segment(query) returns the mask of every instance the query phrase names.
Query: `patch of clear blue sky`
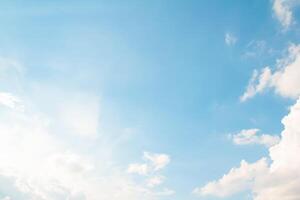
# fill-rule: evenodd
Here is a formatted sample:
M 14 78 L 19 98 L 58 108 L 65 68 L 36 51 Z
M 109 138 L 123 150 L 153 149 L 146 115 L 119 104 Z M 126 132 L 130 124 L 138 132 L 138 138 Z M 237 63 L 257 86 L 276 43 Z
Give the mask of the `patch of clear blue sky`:
M 255 146 L 245 147 L 236 147 L 226 138 L 227 134 L 250 128 L 259 128 L 268 133 L 279 133 L 281 129 L 280 121 L 290 103 L 268 93 L 243 104 L 239 102 L 239 97 L 244 91 L 253 69 L 275 64 L 275 60 L 289 44 L 285 41 L 297 42 L 297 33 L 281 33 L 278 22 L 273 19 L 270 0 L 234 1 L 207 0 L 199 1 L 170 1 L 166 0 L 136 1 L 63 1 L 59 0 L 45 1 L 26 1 L 2 0 L 0 4 L 0 56 L 18 59 L 26 65 L 28 82 L 44 82 L 64 88 L 74 89 L 79 88 L 99 94 L 102 100 L 102 115 L 110 116 L 112 112 L 117 114 L 104 120 L 118 123 L 122 126 L 135 128 L 139 131 L 129 142 L 120 148 L 120 163 L 125 166 L 129 162 L 138 158 L 144 150 L 171 154 L 172 162 L 165 172 L 168 178 L 167 185 L 176 190 L 177 194 L 169 199 L 196 199 L 190 193 L 193 188 L 204 184 L 208 181 L 220 177 L 233 166 L 237 166 L 242 158 L 252 162 L 266 154 L 265 148 Z M 250 49 L 246 46 L 253 40 L 264 40 L 267 46 L 275 51 L 271 55 L 265 52 L 255 57 L 245 58 L 245 53 Z M 238 38 L 237 44 L 228 47 L 224 41 L 225 32 L 230 32 Z M 242 199 L 245 195 L 241 196 L 227 199 Z

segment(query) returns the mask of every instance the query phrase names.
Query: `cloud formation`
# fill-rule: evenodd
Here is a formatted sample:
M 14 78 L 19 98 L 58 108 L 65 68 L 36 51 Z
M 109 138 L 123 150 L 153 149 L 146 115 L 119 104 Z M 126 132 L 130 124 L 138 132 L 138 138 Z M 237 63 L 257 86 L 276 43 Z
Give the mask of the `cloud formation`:
M 170 162 L 170 158 L 169 155 L 165 154 L 156 154 L 148 152 L 144 152 L 143 157 L 146 163 L 133 163 L 128 166 L 128 173 L 135 173 L 141 175 L 147 175 L 154 172 L 161 170 L 167 166 Z
M 154 187 L 162 184 L 165 178 L 155 172 L 162 170 L 170 161 L 169 156 L 164 154 L 155 154 L 147 152 L 144 153 L 144 159 L 148 161 L 149 169 L 153 170 L 151 176 L 147 176 L 145 182 L 136 181 L 120 166 L 112 164 L 113 158 L 96 154 L 83 153 L 77 148 L 73 146 L 72 141 L 65 140 L 61 131 L 66 129 L 62 128 L 63 122 L 57 127 L 57 121 L 53 121 L 51 117 L 47 117 L 46 113 L 37 112 L 26 107 L 26 111 L 22 112 L 14 108 L 15 98 L 22 102 L 21 98 L 9 93 L 1 93 L 3 97 L 0 103 L 7 107 L 6 112 L 0 112 L 0 181 L 0 199 L 29 200 L 96 200 L 100 199 L 107 200 L 137 200 L 141 199 L 152 200 L 158 199 L 162 196 L 173 194 L 175 192 L 167 188 L 154 189 Z M 74 134 L 72 138 L 78 137 L 82 136 Z M 101 147 L 106 153 L 105 147 Z M 82 109 L 81 105 L 79 109 L 74 110 L 78 110 Z
M 238 168 L 233 168 L 219 180 L 210 182 L 203 187 L 200 187 L 193 190 L 195 194 L 203 196 L 210 195 L 218 197 L 226 197 L 253 187 L 254 181 L 257 177 L 262 176 L 268 170 L 268 166 L 265 157 L 255 163 L 250 164 L 243 160 Z
M 202 187 L 197 188 L 193 191 L 200 196 L 206 196 L 208 195 L 220 197 L 227 197 L 240 192 L 247 191 L 251 192 L 254 200 L 264 200 L 268 199 L 277 200 L 296 200 L 300 199 L 300 161 L 299 157 L 300 147 L 300 92 L 299 88 L 300 84 L 299 80 L 300 68 L 300 47 L 296 45 L 291 45 L 289 49 L 289 53 L 287 57 L 278 61 L 278 68 L 273 73 L 270 68 L 265 68 L 260 74 L 254 73 L 247 90 L 243 97 L 247 99 L 268 88 L 274 89 L 281 96 L 299 99 L 290 109 L 289 113 L 283 118 L 282 123 L 284 126 L 280 139 L 262 135 L 257 135 L 258 129 L 244 130 L 233 136 L 234 142 L 238 144 L 259 143 L 268 146 L 269 153 L 268 157 L 260 159 L 256 162 L 250 164 L 243 160 L 240 166 L 232 169 L 220 179 L 215 181 L 211 181 Z
M 294 0 L 273 0 L 273 10 L 276 17 L 279 21 L 282 26 L 286 29 L 287 28 L 292 24 L 293 20 L 292 4 Z
M 72 145 L 58 137 L 59 135 L 52 133 L 53 123 L 45 116 L 33 111 L 20 112 L 14 109 L 14 106 L 10 106 L 8 111 L 0 113 L 1 120 L 0 123 L 0 185 L 1 190 L 0 198 L 19 200 L 58 200 L 62 199 L 82 200 L 87 199 L 91 200 L 95 199 L 130 199 L 151 198 L 151 191 L 147 190 L 135 183 L 124 173 L 116 166 L 110 166 L 110 170 L 105 169 L 108 166 L 100 165 L 95 161 L 102 158 L 92 158 L 89 156 L 78 152 L 71 148 Z M 102 188 L 102 192 L 99 192 L 99 188 Z
M 99 133 L 99 114 L 100 110 L 99 99 L 96 95 L 86 93 L 81 91 L 59 90 L 52 86 L 46 87 L 40 83 L 33 90 L 27 91 L 25 97 L 18 96 L 10 92 L 0 92 L 0 189 L 0 199 L 7 200 L 88 200 L 125 200 L 137 200 L 141 199 L 152 200 L 159 199 L 163 196 L 172 194 L 175 192 L 167 188 L 157 188 L 165 179 L 157 174 L 147 177 L 145 181 L 136 180 L 127 173 L 123 166 L 115 164 L 114 156 L 110 154 L 113 144 L 103 136 L 101 142 L 97 137 Z M 145 156 L 152 165 L 153 170 L 158 171 L 165 167 L 170 161 L 168 155 L 146 153 Z M 10 81 L 13 74 L 9 70 L 16 71 L 18 64 L 4 65 L 8 63 L 17 63 L 17 62 L 3 62 L 0 68 L 5 81 Z M 83 147 L 96 146 L 97 143 L 102 145 L 93 152 L 80 149 Z M 83 140 L 81 137 L 93 138 L 96 140 Z M 18 91 L 23 89 L 19 86 Z
M 128 166 L 127 172 L 131 174 L 136 174 L 147 178 L 145 180 L 145 185 L 150 188 L 152 188 L 162 184 L 165 181 L 166 177 L 161 175 L 160 172 L 163 169 L 170 163 L 170 156 L 166 154 L 157 154 L 148 152 L 144 152 L 143 157 L 143 158 L 145 162 L 143 163 L 133 163 Z M 162 194 L 169 195 L 175 194 L 173 190 L 167 189 L 165 188 L 162 193 Z
M 166 167 L 170 162 L 170 156 L 166 154 L 157 154 L 148 152 L 144 152 L 144 158 L 145 160 L 149 160 L 152 163 L 154 171 L 157 171 L 162 169 Z
M 284 128 L 281 134 L 281 139 L 279 143 L 269 148 L 269 158 L 263 158 L 256 162 L 251 164 L 250 164 L 242 160 L 240 167 L 236 168 L 233 168 L 219 180 L 210 182 L 204 186 L 195 189 L 195 193 L 202 196 L 211 195 L 221 197 L 226 197 L 236 193 L 249 190 L 252 192 L 254 200 L 264 200 L 268 199 L 277 200 L 293 200 L 300 199 L 300 195 L 298 191 L 300 190 L 300 161 L 298 153 L 300 152 L 300 125 L 299 121 L 300 117 L 300 97 L 296 104 L 290 108 L 290 112 L 282 121 Z
M 286 58 L 278 60 L 276 69 L 272 71 L 271 67 L 266 67 L 259 72 L 256 70 L 254 70 L 252 77 L 245 92 L 240 99 L 241 101 L 245 101 L 255 96 L 256 94 L 261 93 L 267 89 L 272 89 L 278 94 L 284 97 L 292 98 L 296 99 L 300 94 L 300 81 L 299 77 L 300 71 L 300 45 L 291 44 L 288 50 L 288 54 Z
M 257 144 L 263 145 L 267 147 L 270 147 L 279 143 L 280 139 L 280 137 L 275 135 L 261 134 L 259 134 L 260 129 L 245 129 L 236 134 L 230 135 L 230 137 L 234 143 L 238 145 Z
M 274 49 L 271 48 L 265 40 L 251 40 L 246 46 L 244 54 L 243 53 L 243 58 L 250 59 L 248 58 L 253 58 L 257 57 L 264 56 L 272 55 L 274 53 Z
M 4 92 L 0 92 L 0 105 L 7 107 L 11 109 L 17 110 L 20 111 L 24 111 L 24 106 L 19 98 L 15 96 L 10 93 Z

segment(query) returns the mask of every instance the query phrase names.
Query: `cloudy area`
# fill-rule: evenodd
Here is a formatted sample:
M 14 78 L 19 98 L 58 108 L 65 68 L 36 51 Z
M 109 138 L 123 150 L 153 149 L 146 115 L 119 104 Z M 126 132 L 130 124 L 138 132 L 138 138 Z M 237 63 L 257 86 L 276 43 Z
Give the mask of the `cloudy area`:
M 0 2 L 0 120 L 0 200 L 210 200 L 214 199 L 235 200 L 300 200 L 300 60 L 299 19 L 300 0 L 210 1 L 81 1 L 22 1 L 13 0 Z

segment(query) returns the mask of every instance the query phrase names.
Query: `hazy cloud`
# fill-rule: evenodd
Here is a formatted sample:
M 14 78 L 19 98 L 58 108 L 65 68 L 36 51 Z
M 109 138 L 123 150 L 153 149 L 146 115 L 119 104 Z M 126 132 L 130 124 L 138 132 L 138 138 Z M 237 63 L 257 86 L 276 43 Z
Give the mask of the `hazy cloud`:
M 235 36 L 231 33 L 226 33 L 225 36 L 224 41 L 225 39 L 225 43 L 229 46 L 235 45 L 237 41 L 238 40 L 236 36 Z
M 265 145 L 266 147 L 270 147 L 280 142 L 280 137 L 275 135 L 261 134 L 259 134 L 260 129 L 245 129 L 236 134 L 230 135 L 230 137 L 234 143 L 238 145 L 257 144 Z
M 281 24 L 285 29 L 289 27 L 292 24 L 293 20 L 292 4 L 293 0 L 273 0 L 273 10 L 277 19 L 278 19 Z

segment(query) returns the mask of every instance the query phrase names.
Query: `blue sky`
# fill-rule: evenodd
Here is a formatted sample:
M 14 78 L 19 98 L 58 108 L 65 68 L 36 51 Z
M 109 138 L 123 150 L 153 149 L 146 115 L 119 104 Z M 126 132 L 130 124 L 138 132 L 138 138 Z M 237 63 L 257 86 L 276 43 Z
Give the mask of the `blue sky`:
M 243 130 L 260 129 L 262 133 L 271 137 L 279 136 L 284 127 L 280 120 L 289 113 L 288 109 L 297 99 L 298 91 L 281 91 L 281 82 L 277 84 L 275 78 L 262 87 L 263 92 L 256 88 L 255 97 L 242 102 L 240 98 L 247 90 L 252 74 L 268 66 L 276 73 L 277 60 L 289 57 L 291 45 L 299 43 L 299 29 L 297 23 L 297 1 L 288 0 L 282 4 L 282 0 L 225 1 L 209 0 L 199 1 L 70 1 L 2 1 L 0 3 L 0 88 L 1 120 L 0 133 L 5 139 L 12 129 L 9 125 L 21 124 L 36 130 L 45 129 L 55 142 L 46 144 L 38 140 L 35 144 L 25 143 L 29 146 L 36 146 L 35 152 L 41 146 L 62 143 L 61 151 L 49 154 L 52 150 L 46 149 L 44 155 L 70 161 L 66 163 L 67 168 L 77 162 L 84 163 L 86 157 L 91 160 L 93 170 L 88 174 L 113 183 L 126 181 L 150 195 L 143 199 L 215 199 L 214 194 L 204 195 L 191 193 L 195 188 L 203 187 L 212 180 L 217 180 L 232 168 L 240 165 L 241 159 L 253 164 L 262 157 L 269 157 L 269 151 L 264 142 L 251 140 L 250 145 L 237 144 L 233 138 Z M 58 197 L 43 190 L 43 184 L 31 186 L 43 191 L 46 200 L 61 199 L 132 199 L 139 195 L 112 197 L 117 191 L 97 183 L 94 191 L 75 191 L 80 185 L 70 186 L 69 179 L 56 174 L 45 178 L 43 183 L 56 178 L 67 190 L 66 194 Z M 6 174 L 1 174 L 0 179 L 0 197 L 6 200 L 31 199 L 43 199 L 28 192 L 20 191 L 15 186 L 8 189 L 1 186 L 7 179 Z M 233 195 L 223 195 L 227 200 L 250 199 L 260 195 L 252 188 Z M 164 182 L 151 187 L 144 182 L 154 177 L 164 177 Z M 31 156 L 30 151 L 26 156 L 39 164 L 41 155 Z M 96 189 L 108 191 L 106 196 L 97 196 Z M 24 177 L 39 177 L 26 170 Z M 22 166 L 18 158 L 11 165 Z M 293 64 L 293 60 L 288 60 L 283 67 Z M 15 109 L 21 103 L 25 110 Z M 292 12 L 292 19 L 287 19 L 288 12 Z M 40 121 L 43 127 L 33 128 Z M 20 137 L 27 132 L 20 128 Z M 116 170 L 121 177 L 120 181 L 115 175 Z M 31 137 L 39 137 L 39 131 Z M 3 151 L 15 151 L 3 147 Z M 58 165 L 51 170 L 56 173 Z M 94 183 L 88 179 L 86 185 Z M 160 190 L 169 194 L 161 195 Z M 5 171 L 8 166 L 0 166 Z M 10 170 L 19 171 L 11 166 Z M 89 165 L 79 166 L 85 169 Z M 263 80 L 258 78 L 258 85 Z

